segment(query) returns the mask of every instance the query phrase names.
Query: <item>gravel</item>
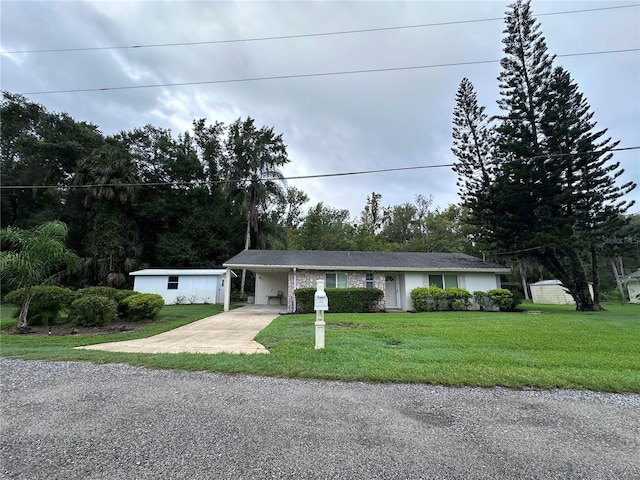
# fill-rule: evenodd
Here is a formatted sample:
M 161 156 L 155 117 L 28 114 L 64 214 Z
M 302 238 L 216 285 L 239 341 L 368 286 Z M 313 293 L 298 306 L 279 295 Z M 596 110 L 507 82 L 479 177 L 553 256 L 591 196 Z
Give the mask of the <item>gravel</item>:
M 155 370 L 116 364 L 101 365 L 73 362 L 18 361 L 0 358 L 0 478 L 23 479 L 268 479 L 273 478 L 324 479 L 640 479 L 640 395 L 560 390 L 551 391 L 445 387 L 419 384 L 377 384 L 312 381 L 210 373 Z

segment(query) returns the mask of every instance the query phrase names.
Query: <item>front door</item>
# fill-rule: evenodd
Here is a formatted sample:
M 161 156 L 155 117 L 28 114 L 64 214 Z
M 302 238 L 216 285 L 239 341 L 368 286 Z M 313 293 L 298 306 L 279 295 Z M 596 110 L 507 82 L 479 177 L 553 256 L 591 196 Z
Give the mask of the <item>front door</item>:
M 391 308 L 397 308 L 398 305 L 397 300 L 398 291 L 397 284 L 397 275 L 385 275 L 385 301 L 386 307 Z

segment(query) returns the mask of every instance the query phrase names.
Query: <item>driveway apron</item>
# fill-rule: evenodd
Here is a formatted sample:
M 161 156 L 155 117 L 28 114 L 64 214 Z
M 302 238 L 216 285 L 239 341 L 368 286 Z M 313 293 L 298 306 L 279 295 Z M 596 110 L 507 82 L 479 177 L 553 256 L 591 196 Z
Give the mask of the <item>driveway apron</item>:
M 75 348 L 81 349 L 131 353 L 188 353 L 211 354 L 224 353 L 243 354 L 270 353 L 267 349 L 259 343 L 254 341 L 255 336 L 272 322 L 279 314 L 277 307 L 248 306 L 202 319 L 184 326 L 147 338 L 106 343 L 84 346 Z

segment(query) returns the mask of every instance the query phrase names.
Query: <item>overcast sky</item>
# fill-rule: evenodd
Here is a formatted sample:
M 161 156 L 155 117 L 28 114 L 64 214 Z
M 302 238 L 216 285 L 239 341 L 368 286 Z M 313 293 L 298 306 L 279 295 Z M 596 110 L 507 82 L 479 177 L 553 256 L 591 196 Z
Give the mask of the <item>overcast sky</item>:
M 171 129 L 174 135 L 189 129 L 194 118 L 228 122 L 249 116 L 283 134 L 291 162 L 283 171 L 287 177 L 453 163 L 451 144 L 452 113 L 457 88 L 462 77 L 470 78 L 489 114 L 497 113 L 499 63 L 467 64 L 501 59 L 503 16 L 510 1 L 316 2 L 148 2 L 2 1 L 0 5 L 2 52 L 241 40 L 430 24 L 445 24 L 359 33 L 196 45 L 32 53 L 2 53 L 0 88 L 25 96 L 53 111 L 70 113 L 75 119 L 95 123 L 107 135 L 149 124 Z M 560 55 L 640 48 L 640 8 L 637 1 L 533 1 L 532 8 L 540 21 L 550 52 L 561 56 L 555 61 L 570 71 L 595 113 L 595 120 L 623 147 L 640 146 L 640 52 L 571 56 Z M 305 191 L 312 199 L 305 209 L 320 201 L 332 207 L 349 209 L 353 218 L 358 216 L 372 190 L 381 194 L 384 206 L 412 202 L 417 194 L 433 197 L 435 207 L 458 202 L 455 174 L 447 167 L 316 179 L 291 180 L 287 183 Z M 377 72 L 192 85 L 64 93 L 33 93 L 67 90 L 218 81 L 435 65 L 434 67 Z M 629 150 L 615 155 L 626 171 L 623 179 L 640 183 L 640 150 Z M 546 13 L 634 5 L 628 8 L 550 15 Z M 640 212 L 640 189 L 632 193 L 638 204 L 631 211 Z

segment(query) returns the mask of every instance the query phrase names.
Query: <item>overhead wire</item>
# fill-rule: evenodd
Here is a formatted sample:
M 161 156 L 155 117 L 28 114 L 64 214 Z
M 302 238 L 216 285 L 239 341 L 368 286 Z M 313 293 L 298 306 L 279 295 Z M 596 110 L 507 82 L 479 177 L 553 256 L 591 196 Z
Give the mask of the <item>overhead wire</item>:
M 66 189 L 87 188 L 110 187 L 150 187 L 165 186 L 169 185 L 174 186 L 207 186 L 219 184 L 227 184 L 241 182 L 246 179 L 221 179 L 217 180 L 173 182 L 121 183 L 87 184 L 53 185 L 0 185 L 0 189 L 14 190 L 23 189 Z M 263 181 L 275 181 L 280 180 L 284 181 L 359 175 L 426 169 L 452 167 L 456 164 L 449 163 L 447 164 L 425 165 L 356 171 L 306 175 L 283 177 L 266 177 L 260 179 Z M 640 146 L 634 146 L 630 147 L 623 147 L 609 148 L 594 152 L 572 152 L 533 156 L 528 158 L 532 159 L 539 158 L 549 158 L 593 154 L 603 154 L 609 152 L 618 151 L 639 150 Z
M 453 25 L 497 21 L 503 21 L 504 17 L 493 17 L 489 18 L 464 20 L 384 27 L 313 33 L 236 39 L 187 42 L 179 42 L 152 44 L 130 45 L 95 47 L 80 47 L 1 51 L 0 54 L 15 54 L 50 53 L 111 50 L 154 48 L 161 48 L 183 46 L 209 45 L 280 40 L 302 38 L 321 37 L 365 33 L 422 28 Z M 591 12 L 636 7 L 640 6 L 640 3 L 614 6 L 541 13 L 536 14 L 537 17 Z
M 23 92 L 18 92 L 19 95 L 36 95 L 70 93 L 79 93 L 141 89 L 220 84 L 249 82 L 303 78 L 375 73 L 398 71 L 405 71 L 423 69 L 475 65 L 497 63 L 501 60 L 482 60 L 476 61 L 460 62 L 437 64 L 367 69 L 345 71 L 323 72 L 256 77 L 232 79 L 180 82 L 157 84 L 132 85 L 126 86 L 85 88 Z M 585 52 L 554 55 L 558 57 L 567 57 L 621 53 L 638 52 L 640 48 Z

